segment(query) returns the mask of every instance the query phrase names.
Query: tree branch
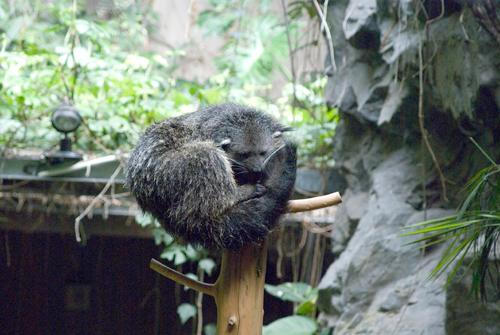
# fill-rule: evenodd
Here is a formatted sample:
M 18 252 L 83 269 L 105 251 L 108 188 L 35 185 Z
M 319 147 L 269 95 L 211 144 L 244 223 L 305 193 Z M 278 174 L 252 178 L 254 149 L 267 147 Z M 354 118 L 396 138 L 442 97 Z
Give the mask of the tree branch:
M 332 39 L 331 33 L 326 18 L 326 14 L 328 3 L 328 1 L 325 1 L 325 13 L 322 11 L 317 1 L 318 0 L 313 0 L 313 4 L 315 5 L 317 12 L 320 18 L 321 23 L 321 27 L 320 29 L 325 31 L 326 39 L 328 44 L 330 57 L 331 59 L 331 65 L 333 69 L 333 73 L 337 71 L 337 69 L 335 61 L 335 56 Z
M 197 291 L 214 297 L 215 291 L 213 284 L 206 284 L 188 277 L 181 273 L 168 267 L 154 259 L 151 259 L 150 265 L 151 269 L 168 278 Z
M 342 202 L 339 192 L 335 192 L 330 194 L 307 199 L 293 200 L 290 201 L 288 207 L 288 212 L 293 213 L 308 211 L 319 209 L 331 206 L 338 204 Z
M 151 269 L 168 278 L 197 291 L 215 297 L 215 289 L 213 284 L 207 284 L 190 278 L 177 271 L 166 266 L 155 259 L 151 259 L 150 265 Z M 289 202 L 288 211 L 292 213 L 308 211 L 327 207 L 341 203 L 341 197 L 338 191 L 334 193 L 307 199 L 296 200 L 292 200 Z

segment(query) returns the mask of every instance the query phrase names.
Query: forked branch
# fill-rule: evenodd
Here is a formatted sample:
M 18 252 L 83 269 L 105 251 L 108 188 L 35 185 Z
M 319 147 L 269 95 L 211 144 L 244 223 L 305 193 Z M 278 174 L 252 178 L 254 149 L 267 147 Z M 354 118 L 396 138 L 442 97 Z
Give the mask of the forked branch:
M 150 267 L 155 271 L 168 278 L 197 291 L 208 295 L 215 296 L 215 286 L 212 284 L 207 284 L 188 277 L 179 272 L 172 269 L 166 266 L 155 259 L 151 259 Z M 342 202 L 339 192 L 335 192 L 324 196 L 320 196 L 307 199 L 293 200 L 289 201 L 288 212 L 294 213 L 314 210 L 323 208 L 338 204 Z

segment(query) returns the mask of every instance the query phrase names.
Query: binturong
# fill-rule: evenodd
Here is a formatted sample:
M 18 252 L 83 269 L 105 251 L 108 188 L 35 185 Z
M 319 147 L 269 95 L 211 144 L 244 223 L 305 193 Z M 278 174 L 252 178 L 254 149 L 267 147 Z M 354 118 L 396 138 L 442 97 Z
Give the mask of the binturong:
M 256 109 L 246 106 L 228 103 L 208 107 L 189 114 L 164 120 L 149 127 L 131 152 L 126 171 L 126 183 L 143 211 L 150 213 L 161 223 L 166 230 L 182 242 L 200 245 L 212 250 L 217 249 L 236 250 L 248 243 L 260 244 L 276 226 L 281 215 L 286 212 L 288 201 L 292 193 L 296 175 L 296 146 L 284 137 L 284 132 L 289 130 L 272 117 Z

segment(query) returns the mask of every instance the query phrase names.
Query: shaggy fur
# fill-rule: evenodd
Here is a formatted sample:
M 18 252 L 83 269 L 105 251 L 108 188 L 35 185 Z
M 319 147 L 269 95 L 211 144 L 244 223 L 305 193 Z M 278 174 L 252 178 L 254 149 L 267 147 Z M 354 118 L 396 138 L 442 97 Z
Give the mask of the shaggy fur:
M 285 212 L 294 184 L 296 173 L 296 147 L 281 136 L 286 129 L 271 117 L 253 108 L 232 104 L 222 104 L 203 109 L 193 113 L 165 120 L 148 128 L 131 153 L 126 172 L 127 183 L 142 209 L 152 214 L 168 231 L 182 241 L 204 246 L 208 248 L 235 250 L 247 243 L 260 243 L 276 225 L 281 215 Z

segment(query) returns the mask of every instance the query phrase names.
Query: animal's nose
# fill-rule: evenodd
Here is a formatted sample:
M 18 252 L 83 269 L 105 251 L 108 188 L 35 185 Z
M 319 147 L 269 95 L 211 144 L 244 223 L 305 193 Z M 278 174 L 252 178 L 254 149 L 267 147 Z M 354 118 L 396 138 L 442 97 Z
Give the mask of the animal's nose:
M 262 167 L 258 166 L 254 166 L 252 169 L 253 172 L 256 173 L 261 173 L 262 171 Z

